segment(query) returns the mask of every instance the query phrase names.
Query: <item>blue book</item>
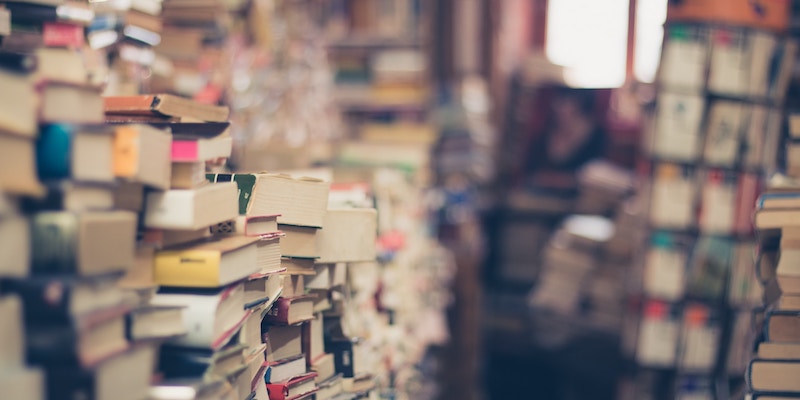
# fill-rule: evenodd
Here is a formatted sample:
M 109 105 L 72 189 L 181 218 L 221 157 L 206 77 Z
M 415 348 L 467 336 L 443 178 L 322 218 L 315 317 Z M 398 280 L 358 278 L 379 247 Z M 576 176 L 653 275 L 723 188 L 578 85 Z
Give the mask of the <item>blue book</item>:
M 54 124 L 43 127 L 36 143 L 37 170 L 41 180 L 49 180 L 68 179 L 85 182 L 97 182 L 110 183 L 114 181 L 113 160 L 113 135 L 111 131 L 105 128 L 97 126 L 81 126 L 65 124 Z

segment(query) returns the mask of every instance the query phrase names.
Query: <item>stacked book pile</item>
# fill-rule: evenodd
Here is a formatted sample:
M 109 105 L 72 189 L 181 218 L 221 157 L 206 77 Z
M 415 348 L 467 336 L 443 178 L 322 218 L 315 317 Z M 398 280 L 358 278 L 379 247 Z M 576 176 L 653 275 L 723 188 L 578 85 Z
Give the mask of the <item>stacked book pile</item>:
M 92 49 L 97 55 L 99 69 L 107 73 L 108 77 L 104 94 L 123 95 L 131 95 L 149 91 L 146 81 L 152 70 L 159 70 L 163 68 L 163 63 L 155 57 L 153 47 L 162 42 L 163 22 L 161 17 L 162 7 L 162 0 L 110 0 L 90 2 L 95 16 L 88 28 L 86 37 L 88 48 Z
M 759 235 L 755 272 L 763 287 L 763 298 L 764 306 L 756 310 L 751 322 L 747 327 L 756 326 L 763 333 L 756 337 L 757 348 L 755 354 L 747 352 L 742 355 L 752 357 L 746 372 L 748 387 L 754 398 L 794 398 L 800 395 L 800 387 L 791 377 L 800 367 L 800 331 L 797 324 L 800 319 L 800 286 L 797 255 L 800 255 L 800 227 L 795 216 L 800 215 L 800 184 L 797 173 L 793 173 L 791 159 L 787 157 L 789 176 L 777 175 L 771 179 L 767 188 L 757 203 L 754 221 Z M 791 153 L 791 144 L 787 144 L 787 156 Z

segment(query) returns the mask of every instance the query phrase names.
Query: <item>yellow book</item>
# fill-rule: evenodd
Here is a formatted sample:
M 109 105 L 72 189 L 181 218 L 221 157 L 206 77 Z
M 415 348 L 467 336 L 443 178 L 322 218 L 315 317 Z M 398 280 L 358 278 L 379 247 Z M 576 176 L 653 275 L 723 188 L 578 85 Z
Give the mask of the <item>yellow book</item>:
M 261 267 L 258 262 L 257 237 L 233 236 L 228 236 L 178 248 L 160 251 L 156 253 L 154 264 L 154 275 L 155 283 L 162 286 L 200 288 L 209 288 L 220 287 L 243 279 L 260 271 Z

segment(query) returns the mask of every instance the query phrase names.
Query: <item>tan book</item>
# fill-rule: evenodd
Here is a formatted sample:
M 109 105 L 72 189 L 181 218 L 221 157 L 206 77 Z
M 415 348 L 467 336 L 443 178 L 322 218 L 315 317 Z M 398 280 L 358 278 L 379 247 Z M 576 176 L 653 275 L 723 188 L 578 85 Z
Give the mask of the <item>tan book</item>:
M 103 112 L 103 102 L 99 87 L 51 81 L 46 83 L 41 93 L 40 122 L 63 123 L 103 124 L 105 120 L 105 116 Z
M 182 162 L 178 163 L 172 163 L 171 170 L 170 187 L 174 189 L 190 189 L 198 187 L 208 183 L 205 176 L 205 162 Z
M 136 247 L 134 264 L 118 282 L 119 287 L 129 289 L 142 289 L 155 287 L 154 272 L 155 246 L 144 244 Z
M 43 47 L 36 49 L 35 54 L 38 60 L 37 67 L 32 78 L 36 81 L 54 81 L 68 83 L 76 85 L 84 85 L 88 83 L 88 78 L 87 69 L 82 55 L 72 49 L 64 48 Z
M 305 283 L 304 285 L 305 277 L 302 275 L 290 275 L 285 273 L 281 275 L 282 279 L 282 283 L 283 289 L 282 295 L 289 297 L 299 296 L 305 294 Z
M 28 275 L 30 262 L 30 247 L 31 245 L 29 221 L 24 217 L 18 215 L 10 214 L 8 215 L 0 215 L 0 254 L 4 254 L 0 259 L 0 276 L 5 277 L 24 277 Z
M 800 343 L 785 343 L 763 342 L 758 345 L 758 358 L 767 359 L 796 359 L 800 360 Z
M 128 270 L 134 263 L 134 257 L 137 221 L 136 214 L 126 211 L 95 211 L 74 213 L 61 211 L 35 213 L 32 217 L 31 233 L 32 241 L 32 268 L 35 273 L 61 274 L 74 274 L 82 276 L 93 276 Z
M 4 95 L 0 95 L 0 133 L 12 134 L 29 138 L 35 137 L 38 132 L 37 117 L 38 103 L 39 99 L 36 93 L 33 82 L 27 75 L 0 69 L 0 86 Z
M 317 236 L 320 229 L 313 227 L 308 227 L 280 224 L 277 229 L 285 234 L 280 241 L 281 255 L 288 257 L 315 258 L 319 257 L 318 242 Z
M 34 144 L 32 139 L 16 136 L 0 134 L 0 191 L 10 194 L 37 196 L 44 194 L 44 188 L 39 181 L 37 175 L 36 162 Z
M 286 269 L 286 274 L 295 275 L 315 275 L 316 271 L 314 267 L 314 258 L 282 257 L 281 262 L 281 266 Z
M 121 210 L 127 210 L 139 213 L 143 208 L 144 198 L 144 188 L 142 184 L 134 182 L 127 182 L 123 181 L 118 183 L 114 190 L 114 208 Z
M 365 209 L 354 208 L 350 209 L 328 209 L 325 215 L 323 227 L 317 235 L 319 254 L 319 258 L 315 261 L 319 263 L 354 262 L 374 261 L 376 257 L 377 225 L 377 213 L 375 209 Z

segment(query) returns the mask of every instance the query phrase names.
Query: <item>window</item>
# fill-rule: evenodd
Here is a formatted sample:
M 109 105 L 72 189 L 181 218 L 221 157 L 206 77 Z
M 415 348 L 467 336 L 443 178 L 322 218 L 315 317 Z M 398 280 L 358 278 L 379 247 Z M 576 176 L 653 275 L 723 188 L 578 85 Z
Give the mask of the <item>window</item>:
M 635 30 L 634 71 L 634 75 L 637 80 L 641 82 L 650 83 L 654 81 L 660 59 L 663 34 L 663 25 L 666 19 L 667 4 L 667 0 L 637 0 Z
M 618 87 L 625 83 L 629 0 L 549 0 L 547 14 L 546 53 L 551 62 L 566 67 L 565 78 L 569 84 L 579 87 Z
M 660 58 L 662 40 L 668 0 L 548 0 L 546 53 L 551 62 L 567 67 L 565 78 L 569 84 L 579 87 L 620 87 L 625 81 L 629 2 L 636 1 L 633 74 L 636 80 L 647 83 L 654 81 Z

